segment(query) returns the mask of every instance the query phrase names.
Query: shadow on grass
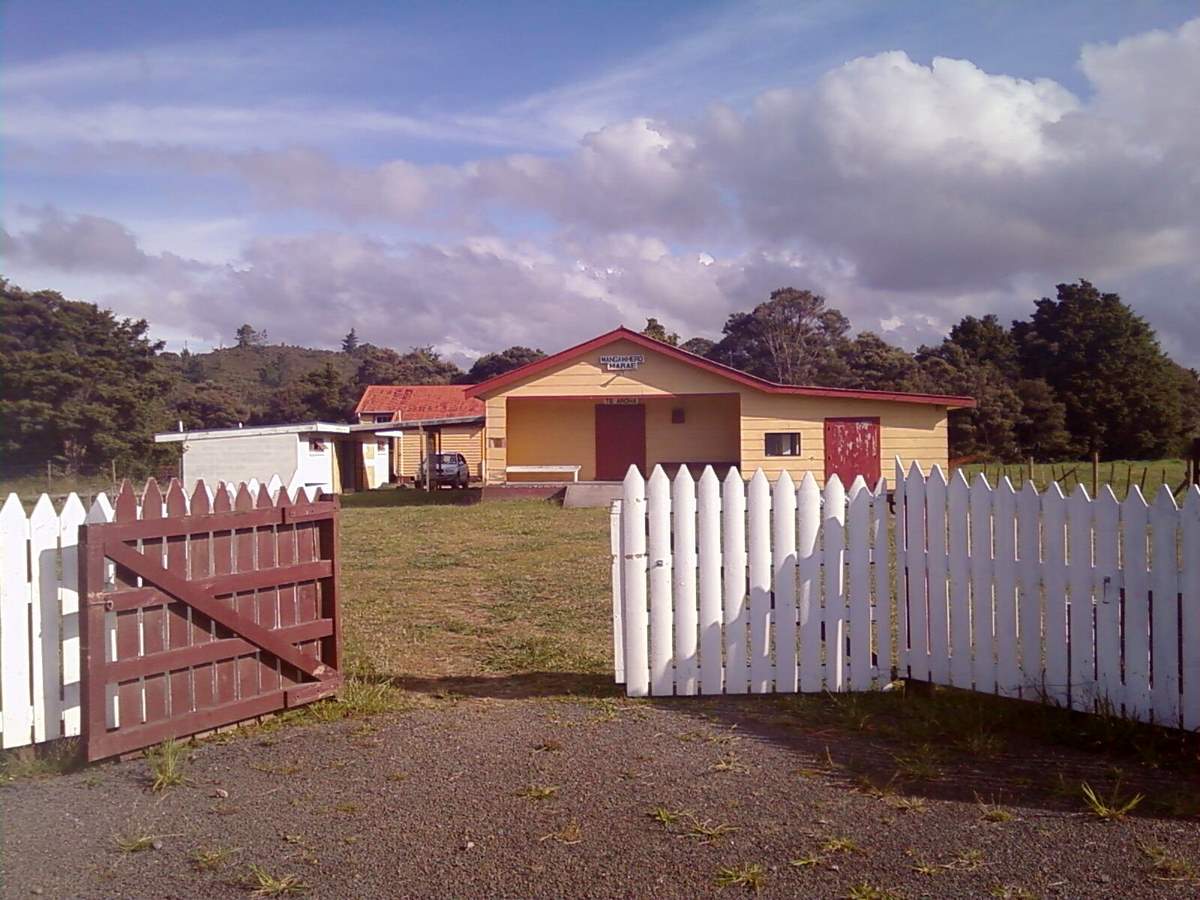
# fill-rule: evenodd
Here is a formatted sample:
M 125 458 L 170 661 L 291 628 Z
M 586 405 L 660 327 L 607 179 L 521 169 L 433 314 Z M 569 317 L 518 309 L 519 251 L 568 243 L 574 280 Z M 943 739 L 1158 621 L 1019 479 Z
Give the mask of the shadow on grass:
M 482 490 L 478 488 L 458 489 L 440 489 L 433 491 L 427 491 L 410 488 L 387 488 L 377 490 L 343 494 L 341 498 L 342 508 L 378 508 L 424 506 L 461 506 L 477 504 L 481 501 Z
M 540 671 L 514 674 L 485 676 L 449 676 L 430 678 L 411 676 L 366 676 L 363 680 L 386 683 L 405 691 L 436 696 L 451 694 L 470 698 L 511 699 L 548 698 L 564 696 L 608 697 L 624 697 L 623 687 L 615 684 L 611 675 Z

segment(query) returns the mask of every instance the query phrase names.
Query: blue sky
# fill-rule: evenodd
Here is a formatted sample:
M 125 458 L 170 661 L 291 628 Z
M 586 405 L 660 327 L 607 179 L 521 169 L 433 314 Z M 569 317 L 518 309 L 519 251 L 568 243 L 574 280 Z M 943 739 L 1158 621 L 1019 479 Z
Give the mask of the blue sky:
M 460 360 L 516 342 L 553 349 L 616 324 L 655 315 L 685 335 L 715 335 L 729 312 L 747 308 L 784 283 L 821 291 L 855 323 L 909 346 L 934 339 L 966 312 L 1020 316 L 1057 282 L 1085 276 L 1124 295 L 1161 329 L 1166 347 L 1183 362 L 1200 365 L 1200 253 L 1200 99 L 1200 11 L 1193 2 L 355 4 L 351 3 L 10 3 L 0 6 L 3 272 L 25 288 L 51 287 L 147 319 L 171 345 L 219 345 L 246 319 L 281 341 L 330 346 L 352 325 L 377 344 L 433 344 Z

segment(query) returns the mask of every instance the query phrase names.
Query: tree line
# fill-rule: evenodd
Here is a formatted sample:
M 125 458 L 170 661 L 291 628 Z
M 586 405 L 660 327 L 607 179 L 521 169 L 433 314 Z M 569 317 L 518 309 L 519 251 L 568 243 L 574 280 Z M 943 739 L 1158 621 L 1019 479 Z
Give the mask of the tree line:
M 1168 359 L 1149 325 L 1116 296 L 1082 281 L 1058 286 L 1057 297 L 1037 300 L 1030 318 L 1005 325 L 992 315 L 964 317 L 940 344 L 908 352 L 867 331 L 851 336 L 849 320 L 817 293 L 782 287 L 750 311 L 730 314 L 718 340 L 681 338 L 650 318 L 643 334 L 779 383 L 972 395 L 979 408 L 953 412 L 950 419 L 951 454 L 999 461 L 1080 457 L 1097 451 L 1103 458 L 1153 458 L 1179 453 L 1200 425 L 1200 377 Z M 117 462 L 124 472 L 151 468 L 169 458 L 171 451 L 153 443 L 153 433 L 181 425 L 190 429 L 322 420 L 347 421 L 366 385 L 476 383 L 546 355 L 539 349 L 517 346 L 481 356 L 466 372 L 425 345 L 402 352 L 363 341 L 352 327 L 338 352 L 270 344 L 266 332 L 246 323 L 236 330 L 234 346 L 206 353 L 170 352 L 148 336 L 148 322 L 116 317 L 111 311 L 49 291 L 27 292 L 0 278 L 0 459 L 8 470 L 54 462 L 68 468 Z
M 974 396 L 978 408 L 951 412 L 949 422 L 951 455 L 999 462 L 1083 458 L 1096 453 L 1103 459 L 1143 459 L 1182 455 L 1193 437 L 1200 435 L 1200 374 L 1175 363 L 1163 352 L 1153 329 L 1114 293 L 1103 293 L 1087 280 L 1057 285 L 1055 297 L 1036 300 L 1029 318 L 1003 324 L 996 315 L 965 316 L 940 343 L 906 351 L 867 331 L 851 337 L 849 320 L 817 293 L 791 288 L 778 289 L 751 311 L 730 314 L 718 342 L 697 337 L 685 342 L 655 319 L 648 320 L 644 334 L 778 383 Z

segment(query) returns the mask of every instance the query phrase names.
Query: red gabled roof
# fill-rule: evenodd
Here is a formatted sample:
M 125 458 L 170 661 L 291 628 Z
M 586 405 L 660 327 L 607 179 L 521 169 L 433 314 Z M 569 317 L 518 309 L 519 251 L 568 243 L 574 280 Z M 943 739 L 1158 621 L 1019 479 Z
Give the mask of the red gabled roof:
M 583 343 L 509 371 L 466 389 L 467 397 L 477 397 L 557 366 L 571 359 L 619 340 L 625 340 L 666 356 L 767 393 L 869 400 L 883 400 L 973 409 L 976 405 L 974 398 L 963 396 L 778 384 L 648 337 L 621 325 L 613 330 Z
M 481 400 L 466 396 L 467 385 L 371 385 L 366 387 L 362 396 L 355 409 L 355 415 L 387 413 L 394 414 L 399 412 L 401 421 L 480 416 L 484 415 L 485 405 Z

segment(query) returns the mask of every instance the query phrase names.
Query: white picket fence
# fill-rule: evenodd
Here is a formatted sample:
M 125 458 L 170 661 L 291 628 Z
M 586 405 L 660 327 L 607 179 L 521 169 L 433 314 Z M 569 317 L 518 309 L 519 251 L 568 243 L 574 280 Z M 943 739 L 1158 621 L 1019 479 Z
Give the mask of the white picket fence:
M 900 670 L 912 678 L 1006 696 L 1039 699 L 1083 711 L 1105 710 L 1125 717 L 1190 730 L 1200 727 L 1200 487 L 1192 486 L 1180 508 L 1165 485 L 1149 505 L 1135 485 L 1122 503 L 1106 485 L 1093 500 L 1081 485 L 1067 498 L 1055 483 L 1040 495 L 1029 482 L 1016 492 L 1006 477 L 994 488 L 980 475 L 969 485 L 960 470 L 948 481 L 936 466 L 927 478 L 914 463 L 906 476 L 897 470 L 897 570 L 907 573 L 899 586 Z
M 869 690 L 900 676 L 1009 696 L 1046 700 L 1081 710 L 1104 708 L 1133 718 L 1192 729 L 1200 727 L 1200 488 L 1191 488 L 1181 510 L 1165 488 L 1149 506 L 1136 489 L 1120 504 L 1107 487 L 1092 501 L 1081 486 L 1068 500 L 1055 485 L 1041 495 L 1029 484 L 1017 493 L 1006 479 L 994 489 L 981 476 L 970 486 L 959 472 L 949 483 L 936 465 L 927 479 L 915 462 L 906 475 L 897 460 L 894 515 L 882 480 L 873 490 L 857 479 L 847 494 L 835 476 L 821 492 L 809 474 L 797 488 L 785 473 L 772 486 L 760 470 L 748 483 L 733 469 L 721 485 L 710 468 L 696 484 L 684 466 L 672 484 L 660 468 L 646 481 L 632 469 L 611 514 L 616 675 L 630 696 Z
M 614 644 L 618 681 L 626 684 L 629 696 L 863 690 L 890 680 L 893 661 L 892 619 L 887 560 L 887 491 L 883 481 L 872 490 L 859 478 L 847 492 L 835 476 L 822 492 L 810 474 L 796 487 L 786 472 L 772 486 L 760 470 L 748 483 L 732 468 L 722 484 L 708 467 L 697 483 L 683 466 L 672 483 L 657 466 L 648 482 L 633 468 L 624 481 L 623 499 L 613 507 Z
M 17 495 L 10 493 L 0 508 L 0 747 L 8 749 L 80 734 L 80 692 L 79 559 L 77 550 L 80 524 L 113 521 L 113 506 L 104 492 L 98 495 L 88 510 L 73 492 L 58 511 L 48 495 L 41 495 L 28 517 Z M 115 614 L 109 614 L 110 637 L 107 642 L 111 659 L 115 649 Z M 276 475 L 267 485 L 274 497 L 282 484 Z M 109 699 L 109 725 L 115 725 L 116 704 Z M 295 483 L 288 489 L 291 496 L 304 489 Z M 238 485 L 225 485 L 232 499 Z M 246 483 L 252 494 L 258 490 L 258 483 Z

